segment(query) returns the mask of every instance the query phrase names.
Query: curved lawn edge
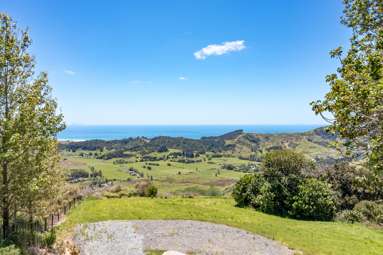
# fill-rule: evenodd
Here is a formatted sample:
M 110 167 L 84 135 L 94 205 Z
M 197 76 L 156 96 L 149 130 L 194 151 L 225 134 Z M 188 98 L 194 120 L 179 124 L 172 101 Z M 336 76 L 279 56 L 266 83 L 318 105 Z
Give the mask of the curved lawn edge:
M 157 198 L 153 199 L 147 198 L 128 198 L 120 199 L 85 200 L 76 208 L 72 210 L 63 224 L 58 227 L 59 237 L 70 233 L 76 224 L 112 220 L 138 220 L 149 219 L 156 220 L 165 219 L 174 220 L 179 219 L 204 221 L 226 225 L 243 229 L 280 242 L 292 249 L 301 251 L 305 254 L 364 254 L 381 255 L 383 250 L 383 230 L 375 229 L 358 224 L 349 224 L 337 222 L 326 222 L 302 221 L 279 217 L 258 212 L 254 210 L 235 207 L 233 199 L 221 198 L 177 198 L 165 199 Z

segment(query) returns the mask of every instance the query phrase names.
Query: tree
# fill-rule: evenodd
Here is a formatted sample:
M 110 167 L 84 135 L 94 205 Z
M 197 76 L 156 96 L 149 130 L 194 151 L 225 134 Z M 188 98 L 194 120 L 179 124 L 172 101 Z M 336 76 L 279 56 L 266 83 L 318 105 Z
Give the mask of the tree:
M 14 21 L 5 14 L 0 14 L 0 173 L 0 191 L 0 206 L 2 211 L 3 229 L 3 235 L 7 239 L 9 232 L 11 209 L 15 215 L 18 210 L 28 210 L 31 215 L 31 209 L 36 210 L 36 204 L 39 209 L 47 207 L 47 201 L 54 197 L 59 186 L 60 175 L 57 170 L 58 156 L 56 134 L 64 128 L 63 116 L 57 113 L 57 103 L 51 96 L 51 92 L 45 72 L 35 77 L 34 70 L 35 63 L 34 58 L 27 52 L 31 42 L 27 32 L 18 30 Z M 19 208 L 14 208 L 15 203 Z
M 262 170 L 263 168 L 264 177 L 270 185 L 268 192 L 274 193 L 273 199 L 274 209 L 274 213 L 282 215 L 287 215 L 289 210 L 291 209 L 292 199 L 294 195 L 298 192 L 298 187 L 304 178 L 312 173 L 314 168 L 314 164 L 299 153 L 289 150 L 276 150 L 278 151 L 273 151 L 266 154 L 263 163 Z
M 352 36 L 350 40 L 351 44 L 349 49 L 345 54 L 341 46 L 330 53 L 331 57 L 340 59 L 340 66 L 336 73 L 331 74 L 326 77 L 326 81 L 330 86 L 330 91 L 326 94 L 324 99 L 311 103 L 314 112 L 320 115 L 331 123 L 330 131 L 338 134 L 343 138 L 347 139 L 346 145 L 353 147 L 357 146 L 364 148 L 368 156 L 371 167 L 377 172 L 383 172 L 383 0 L 344 0 L 344 13 L 341 22 L 352 29 Z M 330 113 L 333 117 L 325 117 L 326 113 Z
M 336 210 L 336 206 L 334 193 L 331 189 L 329 184 L 312 178 L 304 180 L 298 187 L 298 193 L 293 197 L 292 210 L 288 213 L 292 216 L 299 219 L 314 220 L 330 220 L 334 218 Z

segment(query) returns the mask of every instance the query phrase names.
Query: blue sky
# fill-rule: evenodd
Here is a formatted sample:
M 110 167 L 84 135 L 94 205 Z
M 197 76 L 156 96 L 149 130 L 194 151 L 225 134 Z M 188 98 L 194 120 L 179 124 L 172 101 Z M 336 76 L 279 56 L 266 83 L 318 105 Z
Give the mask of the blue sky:
M 342 0 L 290 0 L 270 1 L 258 0 L 238 1 L 210 0 L 97 1 L 1 0 L 0 10 L 10 14 L 21 27 L 28 27 L 33 40 L 32 53 L 36 56 L 38 70 L 48 72 L 53 91 L 68 124 L 312 124 L 323 123 L 321 119 L 312 113 L 309 102 L 323 97 L 328 88 L 324 81 L 325 75 L 334 71 L 339 63 L 329 57 L 328 52 L 339 45 L 347 45 L 350 32 L 338 22 L 342 11 Z

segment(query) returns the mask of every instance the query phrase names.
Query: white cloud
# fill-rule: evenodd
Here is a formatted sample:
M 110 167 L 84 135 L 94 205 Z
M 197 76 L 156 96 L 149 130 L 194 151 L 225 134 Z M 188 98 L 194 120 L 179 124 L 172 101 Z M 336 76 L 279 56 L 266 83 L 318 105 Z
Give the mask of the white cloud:
M 184 76 L 180 76 L 179 79 L 180 80 L 187 80 L 188 78 Z
M 226 54 L 230 52 L 240 51 L 246 48 L 244 40 L 239 40 L 235 41 L 225 42 L 221 44 L 212 44 L 194 53 L 195 58 L 199 60 L 207 59 L 205 58 L 212 55 L 221 55 Z
M 64 73 L 71 76 L 74 76 L 76 73 L 72 70 L 66 69 L 68 70 L 64 70 Z

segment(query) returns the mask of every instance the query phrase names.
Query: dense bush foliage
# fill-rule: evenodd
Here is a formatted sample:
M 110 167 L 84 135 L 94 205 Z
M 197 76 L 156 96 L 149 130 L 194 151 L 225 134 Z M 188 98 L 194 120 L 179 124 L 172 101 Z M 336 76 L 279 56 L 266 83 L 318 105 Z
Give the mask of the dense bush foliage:
M 362 201 L 355 205 L 353 211 L 360 213 L 362 217 L 362 221 L 370 223 L 382 225 L 383 223 L 383 204 L 372 201 Z
M 315 166 L 302 155 L 288 150 L 282 151 L 274 151 L 270 152 L 265 155 L 261 173 L 257 173 L 253 175 L 244 175 L 235 186 L 233 192 L 233 196 L 239 206 L 251 206 L 263 212 L 281 215 L 287 215 L 298 218 L 323 220 L 324 219 L 331 219 L 335 213 L 335 206 L 334 195 L 328 184 L 311 179 L 307 179 Z
M 375 224 L 383 224 L 383 205 L 377 202 L 383 200 L 383 181 L 382 177 L 367 169 L 354 167 L 346 164 L 336 165 L 326 170 L 317 178 L 313 179 L 315 166 L 312 162 L 307 160 L 303 155 L 287 150 L 270 152 L 265 155 L 261 171 L 255 174 L 243 176 L 235 185 L 232 194 L 238 206 L 251 206 L 260 211 L 273 214 L 308 220 L 332 220 L 338 211 L 337 219 L 349 222 L 367 222 Z
M 156 197 L 158 192 L 158 188 L 154 186 L 151 182 L 147 181 L 143 181 L 136 184 L 136 193 L 138 196 L 147 197 Z
M 359 202 L 363 200 L 370 200 L 374 201 L 383 199 L 383 179 L 382 177 L 367 169 L 354 167 L 347 164 L 340 164 L 326 170 L 322 177 L 325 181 L 331 184 L 332 188 L 337 194 L 338 207 L 342 210 L 347 209 L 351 210 Z
M 330 220 L 334 217 L 336 210 L 336 205 L 334 193 L 331 189 L 329 184 L 312 178 L 310 178 L 302 182 L 298 187 L 298 192 L 293 198 L 292 209 L 289 214 L 295 218 L 311 220 Z
M 252 181 L 253 178 L 255 178 L 255 175 L 244 175 L 235 185 L 233 189 L 232 195 L 236 202 L 238 206 L 242 207 L 244 206 L 248 206 L 252 200 L 253 196 L 253 195 L 250 191 L 250 185 Z
M 9 246 L 3 247 L 0 247 L 0 255 L 21 255 L 21 251 L 13 245 Z

